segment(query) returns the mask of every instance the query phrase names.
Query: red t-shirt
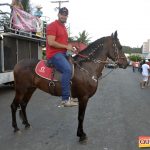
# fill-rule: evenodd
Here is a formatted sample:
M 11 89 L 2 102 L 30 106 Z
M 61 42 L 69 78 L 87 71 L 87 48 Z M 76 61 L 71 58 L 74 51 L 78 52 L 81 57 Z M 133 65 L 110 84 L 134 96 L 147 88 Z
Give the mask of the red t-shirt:
M 57 20 L 53 22 L 47 26 L 46 32 L 47 36 L 50 35 L 52 35 L 56 37 L 55 41 L 60 43 L 63 44 L 68 45 L 68 36 L 67 31 L 65 25 L 61 23 Z M 67 51 L 66 49 L 61 49 L 55 48 L 51 46 L 48 45 L 48 41 L 46 39 L 46 55 L 47 59 L 48 59 L 52 57 L 57 53 L 63 53 Z

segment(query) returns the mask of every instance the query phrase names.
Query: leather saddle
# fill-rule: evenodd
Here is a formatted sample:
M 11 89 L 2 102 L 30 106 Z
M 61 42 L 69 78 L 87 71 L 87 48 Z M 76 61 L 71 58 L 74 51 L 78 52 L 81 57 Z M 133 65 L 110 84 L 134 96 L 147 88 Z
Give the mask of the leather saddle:
M 48 60 L 40 60 L 36 66 L 35 69 L 35 73 L 41 77 L 51 81 L 61 81 L 61 78 L 62 74 L 57 70 L 56 69 L 52 64 L 48 64 L 47 61 Z M 73 62 L 69 57 L 69 60 L 68 60 L 72 65 L 72 79 L 74 75 L 74 66 Z

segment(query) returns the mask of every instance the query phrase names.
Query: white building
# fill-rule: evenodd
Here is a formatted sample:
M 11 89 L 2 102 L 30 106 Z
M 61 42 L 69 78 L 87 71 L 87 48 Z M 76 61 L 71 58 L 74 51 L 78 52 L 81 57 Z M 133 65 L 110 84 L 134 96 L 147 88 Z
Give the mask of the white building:
M 144 58 L 150 59 L 150 39 L 148 40 L 146 41 L 148 42 L 144 42 L 143 45 L 142 53 Z

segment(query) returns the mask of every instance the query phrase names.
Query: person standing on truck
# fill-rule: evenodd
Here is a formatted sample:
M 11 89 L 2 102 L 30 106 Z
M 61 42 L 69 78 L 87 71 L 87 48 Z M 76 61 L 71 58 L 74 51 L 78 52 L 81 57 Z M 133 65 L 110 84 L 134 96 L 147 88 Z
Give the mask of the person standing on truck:
M 23 6 L 21 2 L 21 0 L 12 0 L 11 6 L 19 9 L 24 10 Z

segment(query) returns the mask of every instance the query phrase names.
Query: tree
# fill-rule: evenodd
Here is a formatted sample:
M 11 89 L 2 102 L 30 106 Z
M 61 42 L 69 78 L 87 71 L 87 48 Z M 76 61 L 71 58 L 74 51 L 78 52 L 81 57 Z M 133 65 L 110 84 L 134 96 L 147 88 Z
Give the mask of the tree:
M 83 32 L 79 32 L 79 36 L 77 36 L 75 37 L 77 41 L 82 43 L 89 44 L 91 37 L 87 37 L 90 35 L 84 30 Z
M 25 11 L 29 13 L 31 12 L 30 1 L 31 0 L 22 0 L 22 3 L 24 10 Z
M 128 57 L 130 58 L 129 59 L 132 61 L 136 61 L 135 62 L 143 60 L 142 59 L 142 57 L 138 55 L 132 55 Z
M 132 48 L 128 46 L 123 46 L 123 52 L 126 53 L 130 54 L 133 53 L 142 53 L 142 47 L 140 48 Z
M 68 37 L 68 41 L 71 42 L 75 41 L 75 37 Z

